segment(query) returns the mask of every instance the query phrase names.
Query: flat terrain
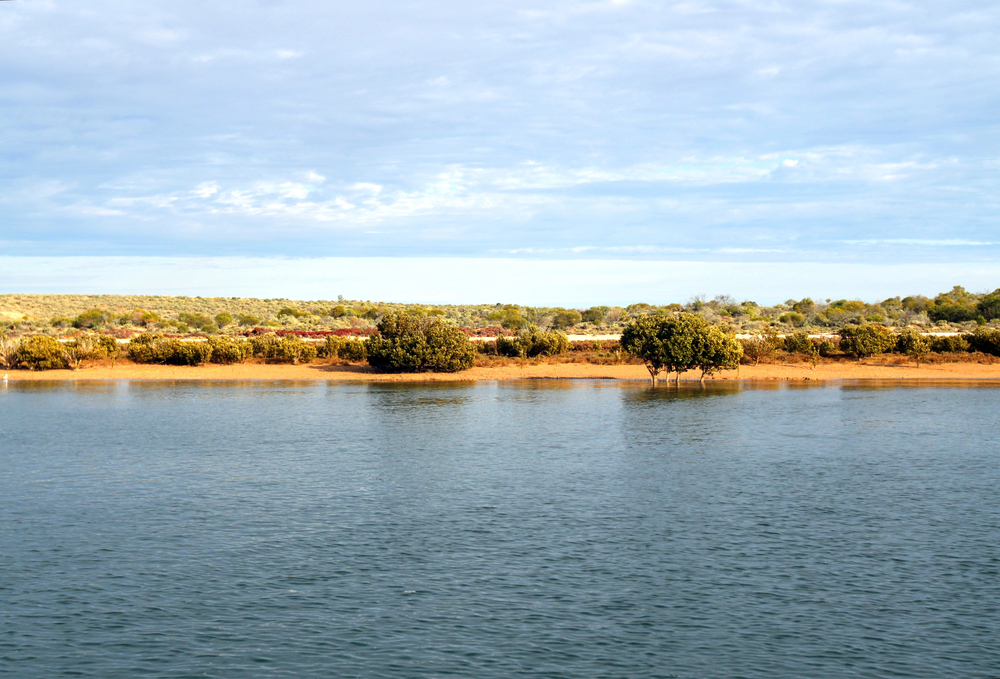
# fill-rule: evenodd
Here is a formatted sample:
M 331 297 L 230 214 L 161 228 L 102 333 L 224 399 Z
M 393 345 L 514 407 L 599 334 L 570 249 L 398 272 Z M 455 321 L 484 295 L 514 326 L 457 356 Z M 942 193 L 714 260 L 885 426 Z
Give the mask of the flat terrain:
M 107 365 L 86 366 L 77 371 L 63 370 L 33 372 L 12 370 L 8 373 L 10 381 L 40 380 L 45 381 L 88 380 L 205 380 L 310 380 L 388 382 L 451 381 L 491 381 L 529 379 L 601 379 L 648 380 L 648 371 L 641 365 L 599 365 L 587 363 L 549 363 L 506 365 L 479 367 L 457 373 L 380 374 L 363 365 L 335 365 L 316 363 L 299 365 L 267 364 L 208 365 L 193 367 L 142 365 L 120 362 L 113 368 Z M 743 366 L 737 371 L 726 371 L 708 379 L 723 380 L 787 380 L 798 381 L 848 379 L 928 380 L 941 379 L 1000 379 L 1000 360 L 990 364 L 964 362 L 925 364 L 918 368 L 912 363 L 885 364 L 877 362 L 838 361 L 820 364 L 814 369 L 808 363 L 778 363 L 756 366 Z M 684 374 L 683 379 L 697 380 L 698 372 Z

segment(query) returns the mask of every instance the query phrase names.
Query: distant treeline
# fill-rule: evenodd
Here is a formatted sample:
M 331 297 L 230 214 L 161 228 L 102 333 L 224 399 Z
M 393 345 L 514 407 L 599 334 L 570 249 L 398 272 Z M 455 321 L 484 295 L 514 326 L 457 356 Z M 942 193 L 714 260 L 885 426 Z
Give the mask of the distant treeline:
M 170 334 L 239 335 L 256 328 L 266 331 L 293 330 L 304 333 L 349 330 L 353 332 L 372 331 L 384 314 L 403 312 L 463 329 L 469 335 L 487 336 L 516 332 L 528 327 L 575 332 L 619 332 L 633 320 L 648 316 L 666 316 L 680 312 L 700 314 L 709 324 L 729 327 L 738 332 L 751 332 L 773 327 L 782 332 L 798 329 L 820 331 L 873 322 L 892 327 L 971 329 L 973 324 L 994 325 L 1000 318 L 1000 290 L 977 295 L 957 286 L 932 298 L 922 296 L 894 297 L 875 303 L 845 299 L 834 300 L 790 299 L 771 307 L 723 295 L 712 299 L 694 298 L 685 303 L 661 305 L 637 303 L 622 307 L 597 306 L 581 309 L 504 304 L 482 305 L 424 305 L 362 302 L 342 300 L 308 302 L 266 299 L 179 297 L 35 295 L 0 295 L 0 319 L 9 334 L 42 333 L 57 336 L 85 329 L 112 332 L 123 337 L 135 332 L 156 331 Z

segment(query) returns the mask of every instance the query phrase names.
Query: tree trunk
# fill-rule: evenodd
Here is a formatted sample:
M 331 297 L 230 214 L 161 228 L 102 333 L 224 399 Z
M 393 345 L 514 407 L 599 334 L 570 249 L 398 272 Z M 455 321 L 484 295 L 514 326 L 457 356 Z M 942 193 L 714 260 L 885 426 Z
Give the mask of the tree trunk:
M 650 374 L 651 382 L 651 386 L 655 388 L 657 381 L 657 376 L 658 370 L 650 366 L 646 366 Z

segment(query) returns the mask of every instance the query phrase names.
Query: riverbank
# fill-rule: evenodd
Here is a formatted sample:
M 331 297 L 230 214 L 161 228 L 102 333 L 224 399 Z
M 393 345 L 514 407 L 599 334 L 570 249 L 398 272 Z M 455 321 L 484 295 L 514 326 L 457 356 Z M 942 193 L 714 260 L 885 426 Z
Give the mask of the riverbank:
M 232 365 L 175 366 L 143 365 L 119 362 L 114 368 L 109 365 L 86 365 L 79 370 L 25 371 L 8 371 L 9 381 L 137 380 L 178 381 L 263 380 L 307 380 L 385 382 L 496 381 L 531 379 L 596 379 L 649 380 L 645 366 L 624 364 L 604 365 L 578 362 L 564 363 L 511 364 L 477 367 L 458 373 L 378 374 L 365 365 L 337 365 L 318 363 L 297 365 L 244 363 Z M 989 364 L 966 362 L 923 364 L 918 369 L 914 363 L 886 363 L 872 360 L 867 362 L 845 361 L 822 363 L 814 368 L 808 363 L 777 363 L 755 366 L 743 366 L 737 371 L 725 371 L 708 379 L 722 381 L 743 380 L 790 381 L 878 379 L 895 380 L 1000 380 L 1000 361 Z M 698 372 L 688 372 L 681 379 L 697 380 Z

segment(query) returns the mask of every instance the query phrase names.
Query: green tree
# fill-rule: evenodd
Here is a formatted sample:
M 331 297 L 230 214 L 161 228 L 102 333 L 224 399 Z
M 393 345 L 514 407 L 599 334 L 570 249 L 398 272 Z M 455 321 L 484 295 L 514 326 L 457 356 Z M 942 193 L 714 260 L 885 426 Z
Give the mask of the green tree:
M 772 329 L 768 328 L 761 333 L 740 340 L 744 354 L 748 359 L 753 361 L 754 366 L 758 366 L 761 359 L 769 357 L 773 355 L 783 341 L 781 337 Z
M 655 386 L 659 372 L 676 372 L 678 382 L 682 373 L 696 366 L 700 335 L 706 332 L 709 326 L 706 320 L 698 314 L 682 313 L 675 316 L 640 316 L 630 323 L 623 331 L 620 342 L 622 349 L 643 361 L 649 371 L 652 385 Z
M 233 318 L 230 314 L 225 312 L 221 312 L 214 317 L 215 325 L 219 328 L 223 328 L 233 323 Z
M 112 316 L 109 312 L 99 309 L 91 309 L 81 314 L 74 319 L 72 323 L 75 328 L 92 328 L 101 326 L 107 323 L 111 320 Z
M 528 320 L 522 316 L 518 307 L 513 305 L 507 305 L 501 309 L 492 313 L 487 316 L 488 320 L 498 321 L 503 328 L 509 330 L 518 330 L 525 327 L 529 324 Z
M 554 314 L 551 323 L 552 327 L 556 329 L 565 329 L 578 324 L 582 321 L 582 316 L 578 311 L 572 310 L 558 309 Z
M 786 352 L 804 354 L 808 355 L 812 353 L 814 346 L 812 341 L 807 333 L 803 331 L 798 331 L 789 335 L 784 338 L 784 347 Z
M 386 372 L 455 372 L 473 367 L 476 351 L 465 332 L 458 328 L 445 325 L 440 319 L 415 316 L 403 313 L 387 312 L 382 316 L 377 325 L 378 333 L 368 340 L 368 362 L 375 369 Z
M 700 380 L 703 385 L 706 377 L 722 370 L 737 369 L 743 354 L 743 349 L 735 334 L 716 326 L 711 326 L 698 333 L 695 345 L 695 357 L 692 364 L 701 370 Z
M 977 304 L 977 312 L 986 320 L 991 320 L 1000 318 L 1000 289 L 997 290 L 982 297 Z
M 586 310 L 581 313 L 581 318 L 583 322 L 591 323 L 596 325 L 601 324 L 604 320 L 606 315 L 610 310 L 610 308 L 605 306 L 595 306 Z

